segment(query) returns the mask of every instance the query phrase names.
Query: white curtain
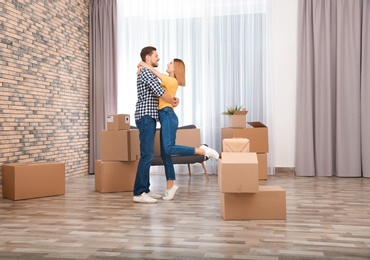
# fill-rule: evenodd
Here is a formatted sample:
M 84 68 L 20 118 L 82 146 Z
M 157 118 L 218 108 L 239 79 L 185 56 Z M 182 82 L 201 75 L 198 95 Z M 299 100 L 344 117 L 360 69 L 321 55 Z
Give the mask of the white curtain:
M 201 141 L 220 151 L 221 147 L 221 128 L 226 127 L 226 118 L 222 113 L 227 107 L 237 105 L 243 106 L 248 110 L 247 121 L 260 121 L 270 128 L 269 141 L 270 145 L 269 158 L 269 173 L 274 174 L 274 164 L 271 130 L 272 126 L 271 109 L 272 105 L 271 62 L 270 4 L 269 0 L 207 0 L 203 1 L 195 0 L 182 1 L 166 0 L 139 0 L 133 1 L 117 0 L 118 56 L 118 113 L 131 114 L 131 124 L 135 125 L 133 116 L 135 111 L 136 95 L 136 66 L 140 60 L 140 52 L 142 48 L 149 45 L 156 47 L 160 58 L 158 70 L 165 72 L 168 63 L 174 58 L 181 58 L 186 63 L 186 87 L 180 88 L 177 95 L 180 99 L 180 104 L 175 110 L 179 118 L 179 125 L 194 124 L 201 129 Z M 212 173 L 216 172 L 217 163 L 209 161 L 207 166 Z

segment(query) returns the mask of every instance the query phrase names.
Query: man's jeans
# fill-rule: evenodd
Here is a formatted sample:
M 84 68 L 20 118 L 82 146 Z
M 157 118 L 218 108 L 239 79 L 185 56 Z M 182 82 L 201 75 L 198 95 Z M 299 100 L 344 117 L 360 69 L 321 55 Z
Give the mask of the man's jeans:
M 176 141 L 176 133 L 178 126 L 178 118 L 173 109 L 169 107 L 167 107 L 159 110 L 159 118 L 161 125 L 160 137 L 161 151 L 161 157 L 164 163 L 165 172 L 167 180 L 175 180 L 175 173 L 171 155 L 195 155 L 195 148 L 193 147 L 179 145 L 175 145 Z
M 156 128 L 156 120 L 149 116 L 145 116 L 135 122 L 139 130 L 140 148 L 140 158 L 136 175 L 135 183 L 134 188 L 134 196 L 138 196 L 145 192 L 149 192 L 150 182 L 150 178 L 149 176 L 151 163 L 154 157 L 154 140 Z

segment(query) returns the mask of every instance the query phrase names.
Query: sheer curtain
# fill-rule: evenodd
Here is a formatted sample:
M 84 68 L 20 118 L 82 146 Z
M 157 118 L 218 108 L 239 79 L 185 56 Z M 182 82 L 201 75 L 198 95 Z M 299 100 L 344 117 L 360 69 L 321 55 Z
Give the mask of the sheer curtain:
M 165 72 L 168 63 L 174 58 L 181 58 L 186 63 L 186 87 L 180 88 L 177 95 L 180 99 L 180 104 L 175 110 L 179 118 L 179 125 L 194 124 L 201 129 L 201 141 L 220 151 L 221 147 L 221 128 L 226 127 L 226 118 L 222 114 L 228 106 L 241 105 L 248 109 L 247 121 L 261 121 L 271 129 L 272 125 L 271 114 L 272 87 L 270 77 L 270 17 L 269 13 L 270 5 L 269 0 L 208 0 L 204 1 L 194 0 L 183 1 L 151 0 L 143 0 L 131 1 L 117 0 L 118 54 L 118 112 L 131 114 L 131 124 L 135 124 L 133 116 L 135 111 L 136 95 L 136 66 L 140 60 L 139 54 L 142 48 L 149 45 L 156 46 L 160 59 L 158 70 Z M 270 174 L 274 172 L 271 130 L 269 138 L 270 145 L 269 160 Z M 216 171 L 216 162 L 207 161 L 211 173 Z

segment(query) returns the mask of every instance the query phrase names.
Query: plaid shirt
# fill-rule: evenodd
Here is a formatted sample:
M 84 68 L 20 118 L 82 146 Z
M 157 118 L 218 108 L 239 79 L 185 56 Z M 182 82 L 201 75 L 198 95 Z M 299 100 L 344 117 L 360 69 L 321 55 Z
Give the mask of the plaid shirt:
M 158 98 L 162 96 L 165 92 L 163 88 L 161 87 L 157 78 L 150 70 L 146 68 L 142 68 L 137 78 L 137 93 L 138 99 L 136 104 L 135 119 L 136 121 L 147 114 L 158 121 L 159 117 L 158 116 Z

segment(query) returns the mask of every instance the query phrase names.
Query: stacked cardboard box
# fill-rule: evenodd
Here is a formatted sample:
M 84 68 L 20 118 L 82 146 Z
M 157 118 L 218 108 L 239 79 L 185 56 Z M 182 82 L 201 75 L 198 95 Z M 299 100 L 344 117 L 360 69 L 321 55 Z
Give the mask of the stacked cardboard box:
M 219 184 L 221 193 L 220 198 L 221 214 L 224 220 L 247 220 L 286 219 L 286 194 L 285 190 L 277 186 L 263 186 L 259 185 L 259 180 L 267 178 L 268 131 L 266 126 L 259 122 L 249 122 L 249 127 L 233 127 L 236 126 L 246 125 L 246 116 L 243 118 L 238 115 L 238 119 L 230 120 L 234 123 L 230 127 L 222 129 L 222 149 L 221 158 L 218 163 L 218 172 Z M 237 123 L 236 120 L 240 120 L 244 122 Z
M 120 114 L 116 115 L 107 115 L 107 130 L 102 130 L 100 133 L 100 154 L 101 160 L 95 161 L 95 189 L 100 192 L 113 192 L 132 191 L 133 189 L 140 155 L 139 132 L 137 129 L 130 129 L 130 116 L 127 114 Z
M 244 138 L 249 139 L 250 143 L 250 152 L 256 152 L 258 157 L 259 165 L 258 164 L 259 170 L 259 179 L 267 179 L 267 164 L 268 142 L 268 129 L 265 125 L 260 122 L 248 122 L 248 127 L 234 127 L 222 128 L 222 135 L 221 140 L 228 138 Z M 238 120 L 244 120 L 244 125 L 246 125 L 246 117 Z M 235 124 L 235 119 L 233 120 L 234 124 Z M 240 115 L 237 116 L 240 118 Z

